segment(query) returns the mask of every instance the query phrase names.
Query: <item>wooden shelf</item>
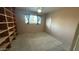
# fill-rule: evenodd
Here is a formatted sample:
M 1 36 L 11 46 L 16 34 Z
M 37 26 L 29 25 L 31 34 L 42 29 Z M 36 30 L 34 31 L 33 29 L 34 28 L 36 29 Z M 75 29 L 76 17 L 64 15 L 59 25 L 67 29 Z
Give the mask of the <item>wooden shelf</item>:
M 0 14 L 4 14 L 4 8 L 2 7 L 0 7 Z
M 0 44 L 6 40 L 9 36 L 5 36 L 5 37 L 0 38 Z
M 13 18 L 14 18 L 14 17 L 2 14 L 0 14 L 2 16 Z
M 0 22 L 0 24 L 6 24 L 8 22 Z
M 12 16 L 4 15 L 7 17 L 14 18 Z
M 1 46 L 0 47 L 0 51 L 6 50 L 6 49 L 10 43 L 8 43 L 10 42 L 6 43 Z
M 16 36 L 16 32 L 15 31 L 14 36 Z
M 12 36 L 10 36 L 10 40 L 11 42 L 14 38 L 14 35 Z
M 7 16 L 5 14 L 1 14 L 0 12 L 0 15 L 5 16 Z
M 11 11 L 13 10 L 10 10 L 6 8 L 5 8 L 7 11 L 14 15 L 16 14 Z
M 0 24 L 12 23 L 15 23 L 13 22 L 0 22 Z
M 0 30 L 0 33 L 2 33 L 6 31 L 8 31 L 8 29 L 4 30 Z
M 15 27 L 15 26 L 11 27 L 8 27 L 8 29 L 11 29 Z
M 6 22 L 9 23 L 15 23 L 13 22 Z
M 6 10 L 12 14 L 13 14 L 13 12 L 6 8 L 5 7 Z
M 14 9 L 10 7 L 0 7 L 0 50 L 6 50 L 9 46 L 10 48 L 10 45 L 14 37 L 15 39 L 16 35 L 15 33 L 16 33 L 15 29 L 16 31 L 16 24 L 15 26 L 16 23 L 15 22 L 16 20 L 14 12 Z
M 0 33 L 2 33 L 9 30 L 10 29 L 14 28 L 15 26 L 11 27 L 7 27 L 9 28 L 5 30 L 0 30 Z
M 9 36 L 14 33 L 14 31 L 10 31 L 12 32 L 9 32 Z

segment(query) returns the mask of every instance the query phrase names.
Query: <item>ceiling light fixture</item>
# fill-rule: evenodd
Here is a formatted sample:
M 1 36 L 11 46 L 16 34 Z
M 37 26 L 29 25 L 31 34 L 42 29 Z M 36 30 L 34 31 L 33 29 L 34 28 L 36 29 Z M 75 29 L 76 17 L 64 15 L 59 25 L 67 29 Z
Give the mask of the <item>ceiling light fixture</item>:
M 43 12 L 42 11 L 41 7 L 40 9 L 39 7 L 37 11 L 39 12 L 37 13 L 39 13 Z

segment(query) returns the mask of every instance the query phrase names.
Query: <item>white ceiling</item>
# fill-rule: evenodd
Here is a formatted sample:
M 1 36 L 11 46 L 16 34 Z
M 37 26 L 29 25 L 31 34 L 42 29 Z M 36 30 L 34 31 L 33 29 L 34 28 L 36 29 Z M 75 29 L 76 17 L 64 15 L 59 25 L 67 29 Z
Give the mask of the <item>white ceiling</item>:
M 42 7 L 42 13 L 40 14 L 44 14 L 56 11 L 57 10 L 61 9 L 61 7 Z M 27 11 L 36 12 L 37 14 L 38 7 L 18 7 L 20 8 L 16 8 L 18 9 L 25 12 Z

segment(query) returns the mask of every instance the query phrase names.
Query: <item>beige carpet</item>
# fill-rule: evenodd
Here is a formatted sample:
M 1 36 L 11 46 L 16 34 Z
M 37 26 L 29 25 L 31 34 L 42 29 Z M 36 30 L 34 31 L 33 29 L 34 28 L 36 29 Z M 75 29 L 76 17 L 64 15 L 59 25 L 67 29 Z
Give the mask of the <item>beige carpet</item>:
M 59 41 L 55 38 L 44 32 L 40 32 L 38 33 L 27 33 L 19 35 L 16 37 L 16 41 L 15 39 L 12 44 L 12 49 L 11 47 L 10 51 L 64 51 L 63 47 L 62 46 L 62 42 Z

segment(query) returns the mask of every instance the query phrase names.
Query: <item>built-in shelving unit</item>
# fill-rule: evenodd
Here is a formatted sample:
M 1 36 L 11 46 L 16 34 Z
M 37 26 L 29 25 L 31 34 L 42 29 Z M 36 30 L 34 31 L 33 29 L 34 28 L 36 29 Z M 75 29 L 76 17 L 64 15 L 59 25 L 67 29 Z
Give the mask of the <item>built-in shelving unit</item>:
M 7 47 L 8 49 L 11 45 L 11 43 L 16 36 L 16 23 L 15 12 L 15 8 L 7 7 L 0 7 L 0 51 L 5 50 L 7 50 Z

